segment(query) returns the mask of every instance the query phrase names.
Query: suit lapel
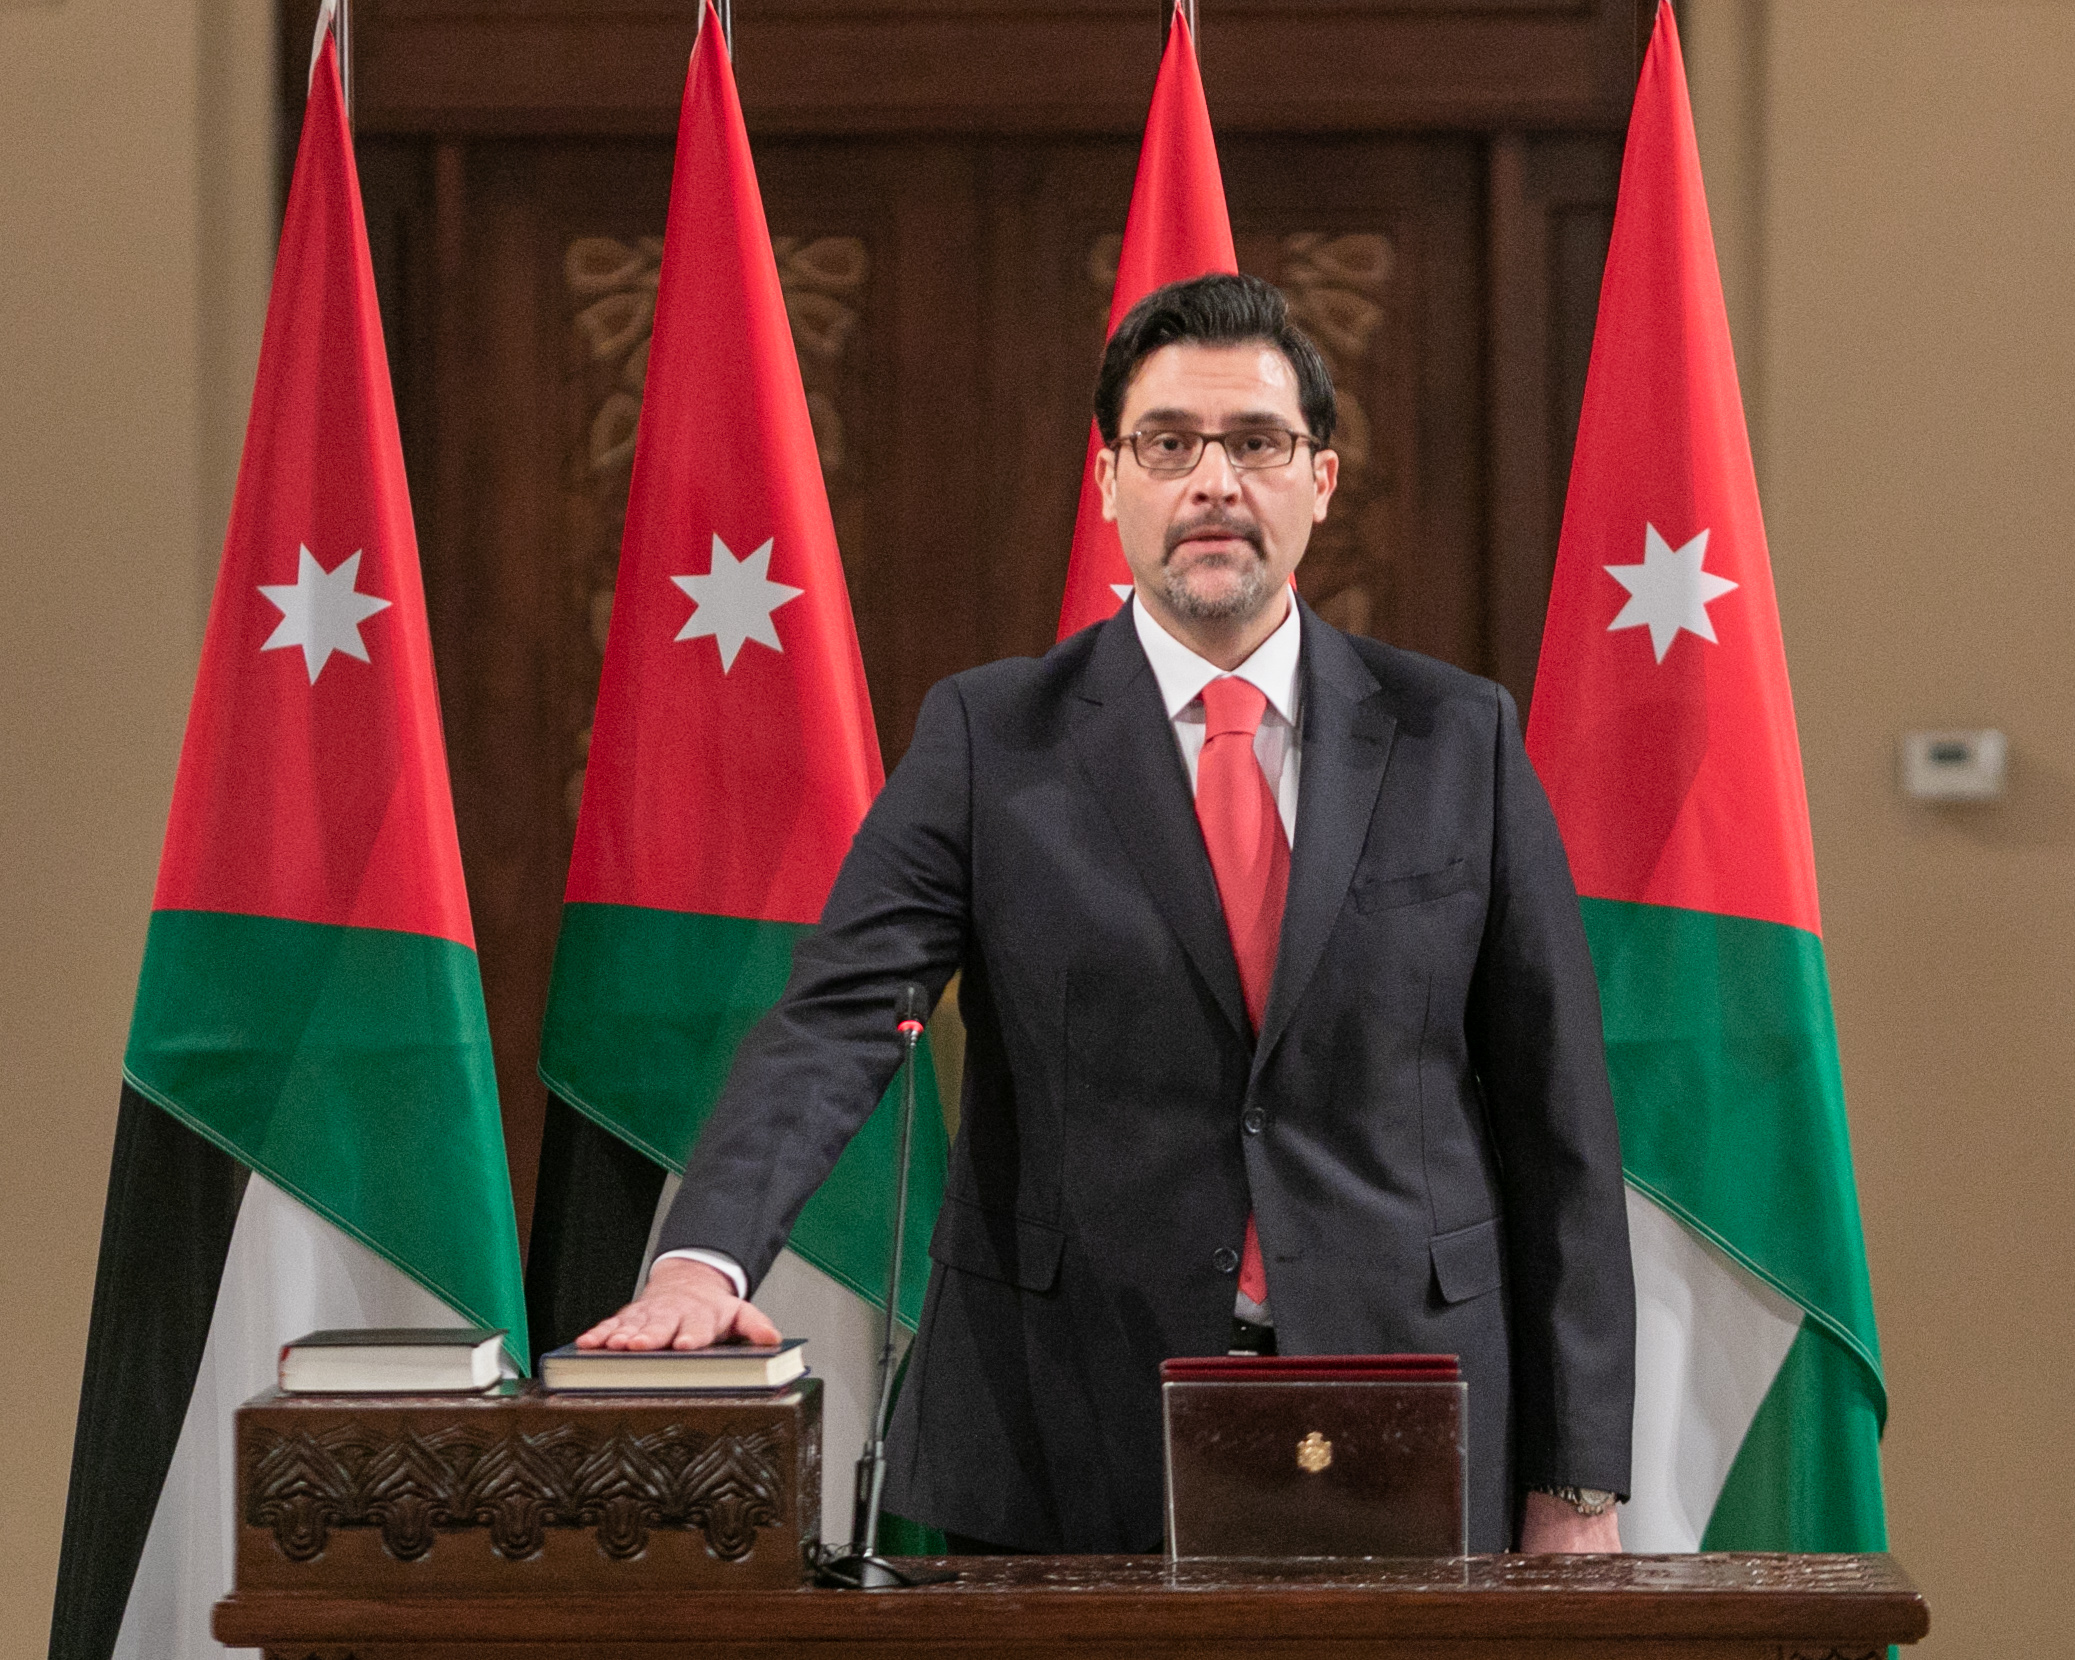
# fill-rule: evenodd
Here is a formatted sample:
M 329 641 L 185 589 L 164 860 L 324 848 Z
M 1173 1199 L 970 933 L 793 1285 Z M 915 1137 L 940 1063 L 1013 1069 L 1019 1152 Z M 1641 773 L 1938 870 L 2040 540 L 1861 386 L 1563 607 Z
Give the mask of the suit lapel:
M 1114 826 L 1145 887 L 1238 1034 L 1246 1038 L 1249 1030 L 1234 956 L 1182 762 L 1152 669 L 1144 654 L 1127 604 L 1101 629 L 1080 692 L 1083 708 L 1070 737 L 1080 768 Z M 1301 789 L 1310 789 L 1308 752 Z
M 1256 1072 L 1279 1040 L 1315 970 L 1343 906 L 1372 818 L 1396 726 L 1377 681 L 1344 637 L 1303 606 L 1301 672 L 1303 677 L 1302 742 L 1297 831 L 1276 968 L 1255 1058 Z

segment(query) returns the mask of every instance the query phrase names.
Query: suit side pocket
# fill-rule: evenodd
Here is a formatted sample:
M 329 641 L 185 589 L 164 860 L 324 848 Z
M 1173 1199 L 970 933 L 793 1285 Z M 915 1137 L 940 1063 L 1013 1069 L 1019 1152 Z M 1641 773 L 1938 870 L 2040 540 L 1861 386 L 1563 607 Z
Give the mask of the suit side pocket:
M 1065 1237 L 1061 1230 L 1014 1216 L 1007 1212 L 988 1210 L 948 1195 L 944 1199 L 929 1248 L 933 1261 L 954 1269 L 1032 1291 L 1049 1291 L 1056 1282 Z
M 1443 1301 L 1454 1305 L 1498 1289 L 1502 1279 L 1502 1263 L 1497 1219 L 1491 1219 L 1430 1238 L 1430 1253 L 1435 1283 Z

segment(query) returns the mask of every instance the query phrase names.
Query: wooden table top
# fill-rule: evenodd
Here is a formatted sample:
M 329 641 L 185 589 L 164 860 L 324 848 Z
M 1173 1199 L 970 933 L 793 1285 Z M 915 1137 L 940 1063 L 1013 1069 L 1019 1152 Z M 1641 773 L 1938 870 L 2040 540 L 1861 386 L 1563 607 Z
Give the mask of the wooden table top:
M 612 1643 L 808 1645 L 824 1642 L 936 1646 L 954 1631 L 960 1643 L 989 1648 L 1098 1637 L 1098 1646 L 1252 1642 L 1575 1641 L 1597 1639 L 1850 1644 L 1853 1652 L 1922 1638 L 1930 1623 L 1923 1597 L 1888 1555 L 1717 1554 L 1684 1556 L 1481 1557 L 1403 1562 L 1270 1562 L 1171 1564 L 1162 1556 L 947 1558 L 962 1578 L 948 1585 L 867 1594 L 814 1588 L 675 1593 L 665 1596 L 425 1595 L 381 1600 L 289 1592 L 233 1594 L 216 1608 L 216 1635 L 233 1647 L 336 1643 L 587 1645 Z

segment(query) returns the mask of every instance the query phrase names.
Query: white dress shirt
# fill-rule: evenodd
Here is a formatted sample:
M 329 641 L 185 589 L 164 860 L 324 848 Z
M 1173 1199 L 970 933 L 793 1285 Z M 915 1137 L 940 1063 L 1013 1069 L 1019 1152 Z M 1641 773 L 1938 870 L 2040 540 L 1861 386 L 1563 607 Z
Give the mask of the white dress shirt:
M 1301 625 L 1296 605 L 1290 602 L 1283 623 L 1231 674 L 1259 688 L 1268 702 L 1254 742 L 1255 754 L 1276 798 L 1285 833 L 1294 848 L 1301 751 L 1300 724 L 1301 677 L 1299 671 Z M 1194 795 L 1207 724 L 1201 695 L 1206 684 L 1227 674 L 1164 630 L 1142 604 L 1133 603 L 1133 619 L 1140 643 L 1151 665 Z M 732 1280 L 737 1297 L 747 1297 L 749 1289 L 744 1269 L 728 1254 L 699 1247 L 664 1252 L 656 1261 L 677 1258 L 705 1262 Z M 1258 1325 L 1273 1323 L 1268 1308 L 1236 1292 L 1235 1314 Z
M 1257 687 L 1267 698 L 1267 707 L 1254 741 L 1255 754 L 1275 795 L 1287 838 L 1294 847 L 1301 746 L 1299 733 L 1301 685 L 1299 670 L 1301 624 L 1293 602 L 1282 624 L 1231 674 Z M 1133 617 L 1139 639 L 1151 665 L 1194 793 L 1207 724 L 1201 694 L 1207 683 L 1227 673 L 1194 652 L 1162 627 L 1142 605 L 1134 604 Z

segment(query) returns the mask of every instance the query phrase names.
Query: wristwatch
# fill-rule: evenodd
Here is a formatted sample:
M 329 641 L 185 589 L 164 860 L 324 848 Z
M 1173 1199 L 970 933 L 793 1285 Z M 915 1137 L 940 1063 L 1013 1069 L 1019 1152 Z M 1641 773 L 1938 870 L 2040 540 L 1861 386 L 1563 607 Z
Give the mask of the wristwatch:
M 1582 1515 L 1596 1518 L 1613 1508 L 1619 1496 L 1611 1491 L 1567 1485 L 1535 1488 L 1534 1490 L 1554 1497 L 1569 1505 Z

